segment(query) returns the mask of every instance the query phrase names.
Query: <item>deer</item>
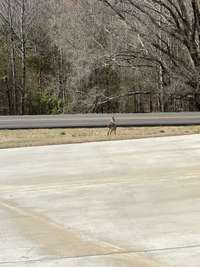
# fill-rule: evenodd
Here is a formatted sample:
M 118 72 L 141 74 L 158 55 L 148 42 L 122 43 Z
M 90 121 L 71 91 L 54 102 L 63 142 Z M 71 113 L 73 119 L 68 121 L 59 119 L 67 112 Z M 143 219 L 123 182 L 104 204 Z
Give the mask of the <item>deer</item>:
M 112 115 L 112 117 L 109 124 L 108 125 L 108 129 L 107 136 L 113 135 L 112 134 L 113 132 L 116 136 L 117 127 L 116 122 L 114 115 L 113 117 Z

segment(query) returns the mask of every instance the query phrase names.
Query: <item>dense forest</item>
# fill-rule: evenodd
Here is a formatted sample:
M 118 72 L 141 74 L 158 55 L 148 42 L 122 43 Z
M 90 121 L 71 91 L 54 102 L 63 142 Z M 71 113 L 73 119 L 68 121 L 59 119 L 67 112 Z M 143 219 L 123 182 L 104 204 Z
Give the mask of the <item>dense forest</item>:
M 191 111 L 200 110 L 200 7 L 199 0 L 0 0 L 0 114 L 44 114 L 106 112 L 139 112 L 174 111 Z

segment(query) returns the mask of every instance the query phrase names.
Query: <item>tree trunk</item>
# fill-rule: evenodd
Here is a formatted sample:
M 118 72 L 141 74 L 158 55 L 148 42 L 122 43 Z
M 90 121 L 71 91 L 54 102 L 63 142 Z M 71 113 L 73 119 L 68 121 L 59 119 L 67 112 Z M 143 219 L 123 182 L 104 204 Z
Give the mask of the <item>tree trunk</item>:
M 21 15 L 21 50 L 22 56 L 21 60 L 22 64 L 22 87 L 21 104 L 21 111 L 22 115 L 24 115 L 26 111 L 26 75 L 26 46 L 25 29 L 25 1 L 27 0 L 22 0 Z
M 159 86 L 160 100 L 160 104 L 161 112 L 164 112 L 164 94 L 163 77 L 163 70 L 161 64 L 159 67 Z M 159 17 L 159 24 L 160 28 L 159 33 L 159 38 L 158 43 L 159 41 L 159 46 L 162 48 L 162 21 L 163 23 L 162 19 L 162 15 L 163 11 L 162 5 L 160 5 L 159 12 L 160 12 Z M 160 50 L 160 62 L 162 62 L 162 53 Z
M 15 45 L 15 41 L 12 30 L 10 33 L 10 51 L 11 65 L 12 83 L 12 92 L 10 93 L 11 97 L 10 102 L 11 102 L 10 104 L 12 107 L 12 114 L 17 114 L 17 90 L 16 73 L 16 60 Z M 13 17 L 11 4 L 10 0 L 8 0 L 8 11 L 9 21 L 11 29 L 13 28 Z

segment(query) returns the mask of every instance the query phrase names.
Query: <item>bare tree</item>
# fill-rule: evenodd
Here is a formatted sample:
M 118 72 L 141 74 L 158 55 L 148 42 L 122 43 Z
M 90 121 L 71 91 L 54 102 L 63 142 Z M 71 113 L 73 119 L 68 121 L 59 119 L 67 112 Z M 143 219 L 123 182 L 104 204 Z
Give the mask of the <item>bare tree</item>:
M 199 92 L 199 76 L 200 54 L 200 5 L 198 0 L 125 0 L 121 1 L 105 0 L 99 0 L 102 2 L 112 10 L 127 27 L 132 34 L 137 35 L 141 46 L 136 47 L 133 43 L 128 44 L 129 48 L 118 54 L 117 57 L 134 65 L 139 59 L 142 67 L 144 63 L 151 64 L 158 67 L 172 79 L 178 80 L 186 86 L 184 87 L 191 87 L 195 92 Z M 174 49 L 174 46 L 178 47 L 178 54 L 176 49 Z
M 199 0 L 75 0 L 0 0 L 0 54 L 4 56 L 0 63 L 1 94 L 4 94 L 12 114 L 76 112 L 141 112 L 173 110 L 192 109 L 198 109 L 198 99 L 195 95 L 200 93 L 199 87 L 200 33 L 200 13 Z M 190 95 L 185 104 L 181 104 L 188 95 Z
M 16 1 L 12 0 L 0 0 L 0 16 L 1 22 L 3 26 L 6 30 L 8 38 L 7 39 L 7 45 L 10 52 L 10 67 L 12 75 L 11 76 L 11 81 L 12 85 L 10 94 L 12 99 L 12 110 L 11 112 L 15 114 L 19 113 L 24 114 L 25 112 L 26 101 L 27 91 L 26 81 L 27 77 L 27 68 L 26 64 L 27 60 L 27 53 L 28 39 L 37 14 L 38 8 L 38 1 L 24 0 L 20 0 Z M 17 68 L 21 70 L 17 72 Z M 21 66 L 20 68 L 19 63 Z
M 12 0 L 7 0 L 5 1 L 1 1 L 0 4 L 0 11 L 1 9 L 0 16 L 1 20 L 4 25 L 6 25 L 6 29 L 5 29 L 8 33 L 7 44 L 10 56 L 11 80 L 11 87 L 8 91 L 9 104 L 10 108 L 10 113 L 15 114 L 17 113 L 17 96 L 18 92 L 17 91 L 16 70 L 16 38 L 14 30 L 14 8 Z M 8 84 L 7 82 L 7 86 L 8 88 Z M 9 77 L 5 78 L 8 79 L 8 78 Z

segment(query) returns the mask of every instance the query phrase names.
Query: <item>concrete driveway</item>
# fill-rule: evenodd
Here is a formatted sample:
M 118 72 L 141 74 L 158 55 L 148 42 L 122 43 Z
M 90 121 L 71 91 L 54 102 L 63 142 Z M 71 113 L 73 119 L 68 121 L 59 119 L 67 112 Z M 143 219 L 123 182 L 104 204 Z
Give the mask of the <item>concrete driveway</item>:
M 0 266 L 22 267 L 26 266 L 107 267 L 200 267 L 200 135 L 189 136 L 146 139 L 142 140 L 122 141 L 69 145 L 16 149 L 0 150 Z

